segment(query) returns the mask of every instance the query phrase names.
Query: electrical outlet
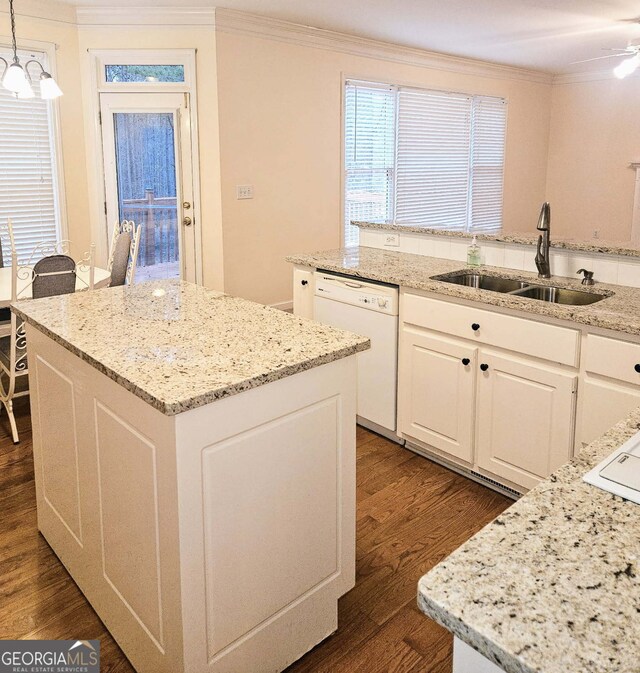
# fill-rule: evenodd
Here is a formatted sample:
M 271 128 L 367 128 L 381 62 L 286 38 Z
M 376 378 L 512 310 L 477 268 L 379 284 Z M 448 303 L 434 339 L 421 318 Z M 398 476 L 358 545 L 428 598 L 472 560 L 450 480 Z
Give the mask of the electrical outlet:
M 395 247 L 399 247 L 399 234 L 385 234 L 384 241 L 384 246 Z
M 236 197 L 238 200 L 249 199 L 253 199 L 253 185 L 236 185 Z

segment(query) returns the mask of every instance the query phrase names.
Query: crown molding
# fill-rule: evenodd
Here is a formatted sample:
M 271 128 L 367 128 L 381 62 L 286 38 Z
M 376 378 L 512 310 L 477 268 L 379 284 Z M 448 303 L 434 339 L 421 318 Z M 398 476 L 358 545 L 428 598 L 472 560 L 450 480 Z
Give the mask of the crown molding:
M 616 78 L 613 74 L 612 67 L 606 70 L 602 70 L 586 72 L 560 74 L 553 76 L 553 85 L 563 85 L 596 81 L 601 81 Z
M 16 4 L 16 14 L 18 18 L 23 17 L 33 19 L 73 25 L 77 25 L 76 8 L 72 5 L 54 0 L 21 0 L 21 2 Z M 8 3 L 6 3 L 6 10 L 4 6 L 0 10 L 0 14 L 9 14 L 8 7 Z
M 561 85 L 590 82 L 610 80 L 620 81 L 615 76 L 613 72 L 613 67 L 596 71 L 577 73 L 571 73 L 555 75 L 553 81 L 553 85 Z M 640 77 L 640 69 L 624 78 L 626 80 L 634 79 Z
M 82 27 L 101 26 L 195 26 L 206 27 L 215 25 L 215 8 L 191 7 L 182 8 L 170 7 L 121 7 L 117 8 L 99 7 L 85 7 L 76 8 L 77 24 Z
M 471 59 L 452 56 L 356 36 L 329 30 L 321 29 L 234 10 L 215 8 L 215 22 L 216 32 L 246 35 L 316 48 L 346 53 L 351 55 L 395 62 L 410 65 L 478 76 L 502 79 L 515 79 L 546 84 L 552 83 L 552 75 L 540 71 L 530 70 Z

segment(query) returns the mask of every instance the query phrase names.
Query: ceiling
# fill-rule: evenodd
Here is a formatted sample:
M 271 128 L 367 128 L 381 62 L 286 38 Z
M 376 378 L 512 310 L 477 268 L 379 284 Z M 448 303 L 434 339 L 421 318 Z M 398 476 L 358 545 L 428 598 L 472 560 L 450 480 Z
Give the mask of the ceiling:
M 168 7 L 223 7 L 422 49 L 556 73 L 580 72 L 586 70 L 602 70 L 620 62 L 617 58 L 575 65 L 571 62 L 605 55 L 608 47 L 624 47 L 631 43 L 640 43 L 640 25 L 632 21 L 640 15 L 640 2 L 628 0 L 317 0 L 64 0 L 78 6 L 115 7 L 137 6 Z

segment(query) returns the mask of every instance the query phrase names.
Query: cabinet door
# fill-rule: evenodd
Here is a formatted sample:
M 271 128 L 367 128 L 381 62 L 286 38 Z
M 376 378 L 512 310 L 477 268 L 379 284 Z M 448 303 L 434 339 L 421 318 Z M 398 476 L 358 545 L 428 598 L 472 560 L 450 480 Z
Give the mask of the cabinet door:
M 400 359 L 400 371 L 399 380 L 400 430 L 405 437 L 414 438 L 469 464 L 473 463 L 473 435 L 474 413 L 475 365 L 477 349 L 457 341 L 433 336 L 429 334 L 405 328 L 402 333 Z
M 614 381 L 586 376 L 580 383 L 580 418 L 578 439 L 583 447 L 596 439 L 608 430 L 616 423 L 622 420 L 634 409 L 640 405 L 640 386 L 628 386 Z
M 477 408 L 478 420 L 477 463 L 479 467 L 525 488 L 531 488 L 570 458 L 572 448 L 575 413 L 575 396 L 577 376 L 545 365 L 520 360 L 507 356 L 481 351 L 479 355 Z
M 293 312 L 296 316 L 313 319 L 314 280 L 314 270 L 306 267 L 295 266 L 293 272 Z

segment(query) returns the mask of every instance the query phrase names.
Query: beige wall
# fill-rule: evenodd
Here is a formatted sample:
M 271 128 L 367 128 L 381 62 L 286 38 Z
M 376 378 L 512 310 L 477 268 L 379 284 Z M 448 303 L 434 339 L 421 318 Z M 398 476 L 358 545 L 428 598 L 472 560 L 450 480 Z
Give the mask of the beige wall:
M 635 173 L 629 166 L 630 161 L 640 160 L 640 125 L 637 120 L 640 107 L 640 87 L 635 76 L 621 81 L 616 79 L 557 85 L 553 86 L 551 126 L 547 183 L 547 197 L 552 206 L 553 231 L 560 236 L 591 239 L 598 230 L 600 238 L 624 241 L 630 240 L 633 204 Z
M 52 1 L 45 5 L 41 3 L 24 3 L 22 11 L 33 11 L 50 18 L 39 19 L 21 15 L 17 15 L 18 46 L 27 45 L 31 40 L 57 44 L 55 56 L 57 69 L 57 79 L 65 95 L 58 100 L 65 188 L 66 216 L 69 238 L 73 241 L 72 252 L 79 254 L 87 250 L 91 241 L 91 234 L 88 224 L 88 190 L 85 157 L 85 140 L 83 130 L 83 102 L 78 59 L 78 41 L 73 10 L 67 5 L 59 5 Z M 0 38 L 5 45 L 9 40 L 10 30 L 8 13 L 2 12 L 0 16 Z
M 493 79 L 409 65 L 248 36 L 220 32 L 217 36 L 225 285 L 228 292 L 266 303 L 284 302 L 291 298 L 291 267 L 283 259 L 289 253 L 338 247 L 341 240 L 341 97 L 343 76 L 503 96 L 509 100 L 504 213 L 505 230 L 532 230 L 545 192 L 550 100 L 550 85 L 521 80 Z M 236 200 L 235 185 L 254 184 L 254 200 Z

